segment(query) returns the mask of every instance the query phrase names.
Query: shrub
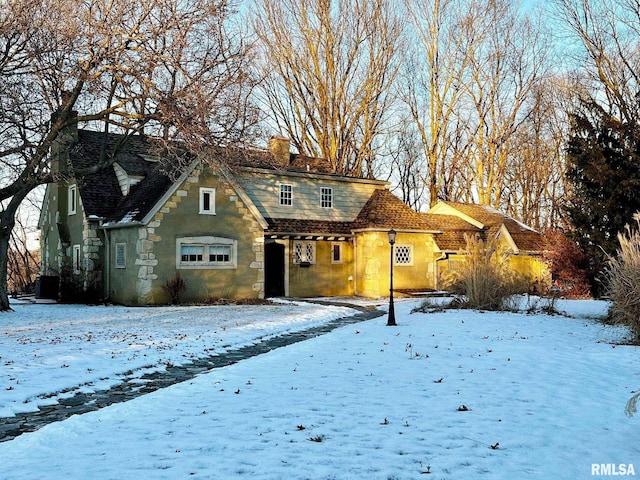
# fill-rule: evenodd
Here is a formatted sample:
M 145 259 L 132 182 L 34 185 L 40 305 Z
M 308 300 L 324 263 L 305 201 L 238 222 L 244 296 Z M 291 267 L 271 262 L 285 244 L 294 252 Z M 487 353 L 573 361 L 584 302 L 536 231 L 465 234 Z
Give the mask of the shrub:
M 499 310 L 512 309 L 509 300 L 515 294 L 526 290 L 526 282 L 513 273 L 507 266 L 508 252 L 499 250 L 495 239 L 482 240 L 479 236 L 466 235 L 465 260 L 460 270 L 456 272 L 451 272 L 449 279 L 445 278 L 445 287 L 453 292 L 462 296 L 461 307 L 488 310 Z
M 60 284 L 59 300 L 63 303 L 89 304 L 88 305 L 100 303 L 102 294 L 101 291 L 101 277 L 102 273 L 98 266 L 98 271 L 88 271 L 82 268 L 78 269 L 70 266 L 63 266 L 59 272 Z
M 554 287 L 556 287 L 560 296 L 566 298 L 591 298 L 591 287 L 588 274 L 589 262 L 588 257 L 578 244 L 570 239 L 565 233 L 558 229 L 552 229 L 545 231 L 544 235 L 548 242 L 548 249 L 543 256 L 549 266 L 554 282 Z
M 176 305 L 181 303 L 183 294 L 186 289 L 186 285 L 183 279 L 182 279 L 179 271 L 176 271 L 175 276 L 165 282 L 164 288 L 165 292 L 169 295 L 169 301 L 171 305 Z
M 618 235 L 620 246 L 615 257 L 609 255 L 605 272 L 605 277 L 607 288 L 607 292 L 611 301 L 609 312 L 609 318 L 613 323 L 626 325 L 630 328 L 636 339 L 640 341 L 640 232 L 627 226 L 626 231 Z M 634 219 L 640 228 L 640 214 L 635 214 Z

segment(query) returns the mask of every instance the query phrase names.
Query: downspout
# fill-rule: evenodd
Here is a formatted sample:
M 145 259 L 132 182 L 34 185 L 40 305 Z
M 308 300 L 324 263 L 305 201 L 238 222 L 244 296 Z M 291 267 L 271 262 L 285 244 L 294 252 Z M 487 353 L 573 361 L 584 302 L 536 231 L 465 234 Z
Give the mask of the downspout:
M 110 242 L 110 229 L 104 227 L 101 220 L 101 227 L 105 233 L 105 266 L 104 270 L 105 272 L 104 289 L 103 293 L 106 300 L 110 300 L 110 266 L 111 264 L 110 259 L 111 255 Z
M 436 269 L 435 273 L 436 277 L 436 282 L 435 284 L 436 290 L 440 290 L 440 284 L 439 286 L 440 278 L 439 271 L 440 273 L 438 262 L 442 261 L 443 260 L 448 260 L 449 255 L 447 252 L 443 252 L 439 258 L 436 258 L 435 263 Z
M 353 281 L 354 295 L 358 297 L 358 289 L 357 262 L 358 256 L 357 243 L 357 235 L 353 235 L 353 271 L 352 275 Z

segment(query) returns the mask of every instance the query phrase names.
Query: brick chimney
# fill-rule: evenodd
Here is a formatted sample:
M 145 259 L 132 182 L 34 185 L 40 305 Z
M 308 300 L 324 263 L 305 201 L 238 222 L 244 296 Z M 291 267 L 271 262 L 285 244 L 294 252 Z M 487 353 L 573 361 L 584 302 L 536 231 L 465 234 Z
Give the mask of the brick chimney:
M 269 152 L 273 155 L 276 165 L 284 167 L 290 165 L 290 139 L 285 137 L 277 136 L 272 136 L 269 141 Z

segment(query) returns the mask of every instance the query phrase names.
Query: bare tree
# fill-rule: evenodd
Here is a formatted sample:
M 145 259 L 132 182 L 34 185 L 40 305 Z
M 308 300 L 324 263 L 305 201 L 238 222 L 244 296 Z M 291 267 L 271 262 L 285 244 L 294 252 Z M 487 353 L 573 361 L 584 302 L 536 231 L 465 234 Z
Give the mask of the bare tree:
M 410 119 L 404 119 L 399 123 L 397 132 L 394 136 L 395 140 L 390 146 L 389 159 L 389 179 L 395 186 L 394 190 L 402 201 L 417 211 L 421 210 L 425 203 L 425 195 L 426 185 L 424 171 L 425 164 L 419 135 L 415 128 L 412 128 L 412 123 Z
M 459 152 L 467 149 L 456 142 L 466 141 L 459 134 L 460 119 L 465 115 L 464 97 L 469 87 L 471 61 L 486 33 L 482 22 L 485 17 L 483 2 L 472 0 L 406 0 L 405 5 L 410 21 L 410 32 L 415 41 L 411 46 L 411 54 L 404 66 L 404 81 L 401 86 L 403 99 L 408 108 L 421 137 L 426 163 L 426 178 L 429 194 L 429 200 L 431 207 L 440 199 L 446 199 L 445 179 L 450 175 L 457 175 L 456 162 L 459 158 L 453 158 L 451 150 L 453 146 Z M 454 180 L 449 178 L 449 187 Z
M 34 247 L 33 242 L 36 240 L 34 222 L 30 220 L 29 216 L 34 215 L 37 210 L 33 210 L 30 212 L 16 217 L 16 224 L 11 234 L 7 263 L 8 267 L 7 278 L 8 290 L 11 294 L 28 293 L 33 293 L 33 289 L 36 278 L 39 272 L 40 256 L 40 250 Z
M 487 24 L 484 30 L 488 33 L 474 52 L 471 69 L 471 84 L 467 95 L 473 107 L 473 113 L 470 119 L 470 142 L 473 146 L 472 174 L 477 188 L 480 203 L 504 208 L 503 192 L 506 187 L 507 172 L 517 147 L 516 133 L 535 106 L 534 91 L 539 81 L 545 76 L 548 65 L 549 45 L 539 24 L 534 22 L 531 16 L 522 17 L 511 0 L 491 0 L 486 2 L 488 11 Z
M 640 45 L 638 41 L 640 34 L 640 3 L 635 0 L 600 0 L 596 2 L 585 0 L 552 0 L 552 13 L 559 21 L 558 28 L 564 42 L 574 46 L 577 39 L 577 47 L 567 51 L 571 59 L 578 62 L 586 88 L 583 92 L 607 109 L 609 113 L 628 123 L 636 123 L 640 112 Z
M 180 141 L 188 149 L 204 144 L 230 144 L 243 139 L 255 117 L 247 101 L 252 83 L 249 73 L 247 46 L 227 27 L 233 6 L 225 0 L 142 0 L 135 2 L 124 0 L 7 0 L 0 12 L 0 194 L 3 209 L 0 213 L 0 311 L 9 309 L 7 290 L 7 253 L 18 207 L 30 192 L 39 185 L 58 180 L 49 167 L 49 153 L 52 146 L 69 125 L 87 123 L 104 130 L 115 129 L 130 135 L 143 132 L 162 135 L 166 141 Z M 101 159 L 85 171 L 70 172 L 77 178 L 110 165 L 114 152 L 104 151 Z
M 329 159 L 333 172 L 359 176 L 371 176 L 375 166 L 373 165 L 386 118 L 392 102 L 390 87 L 396 76 L 401 33 L 401 27 L 394 14 L 393 1 L 383 0 L 256 0 L 252 16 L 255 34 L 259 39 L 263 55 L 262 64 L 264 79 L 262 94 L 272 120 L 282 133 L 288 135 L 300 153 Z
M 566 161 L 564 150 L 565 141 L 569 124 L 567 114 L 571 88 L 566 78 L 552 76 L 538 83 L 533 91 L 527 108 L 530 113 L 515 133 L 510 150 L 510 157 L 504 181 L 502 200 L 506 212 L 541 231 L 550 228 L 565 228 L 565 216 L 561 210 L 562 201 L 567 189 L 565 183 Z

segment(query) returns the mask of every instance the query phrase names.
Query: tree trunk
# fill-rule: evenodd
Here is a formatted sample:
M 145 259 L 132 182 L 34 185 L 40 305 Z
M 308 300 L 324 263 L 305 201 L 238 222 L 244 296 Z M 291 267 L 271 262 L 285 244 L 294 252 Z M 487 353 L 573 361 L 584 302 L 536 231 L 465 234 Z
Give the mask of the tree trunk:
M 18 208 L 31 189 L 25 186 L 13 196 L 7 206 L 0 214 L 0 311 L 11 311 L 9 300 L 7 281 L 7 273 L 8 253 L 12 231 L 15 225 L 15 219 Z

